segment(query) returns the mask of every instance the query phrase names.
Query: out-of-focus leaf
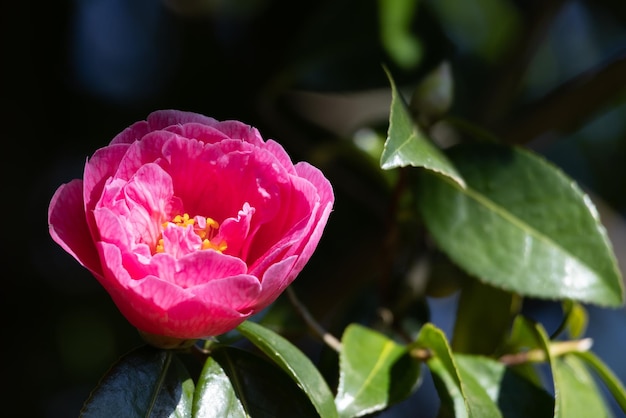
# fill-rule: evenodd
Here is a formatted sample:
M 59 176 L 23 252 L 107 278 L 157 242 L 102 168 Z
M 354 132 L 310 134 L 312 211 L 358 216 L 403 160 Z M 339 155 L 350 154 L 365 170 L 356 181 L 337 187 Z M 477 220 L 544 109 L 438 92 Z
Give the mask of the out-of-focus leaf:
M 335 407 L 334 398 L 325 380 L 309 358 L 296 347 L 284 338 L 270 330 L 260 325 L 250 321 L 245 321 L 236 329 L 262 351 L 294 380 L 308 396 L 321 418 L 337 417 L 337 411 Z
M 419 64 L 422 54 L 422 47 L 418 38 L 411 32 L 412 20 L 416 14 L 418 0 L 378 0 L 379 9 L 381 38 L 384 47 L 396 64 L 405 69 L 415 68 Z
M 460 374 L 444 333 L 432 324 L 426 324 L 423 328 L 413 346 L 417 349 L 426 349 L 431 353 L 431 357 L 426 362 L 433 376 L 442 404 L 440 414 L 444 416 L 485 418 L 502 416 L 495 403 L 490 397 L 486 391 L 473 376 L 467 374 L 463 375 Z
M 444 61 L 428 74 L 417 86 L 411 98 L 409 106 L 415 117 L 430 123 L 444 115 L 452 105 L 453 101 L 453 79 L 449 61 Z
M 340 417 L 346 418 L 360 416 L 384 409 L 390 405 L 407 397 L 417 386 L 420 374 L 420 364 L 408 356 L 407 347 L 399 345 L 380 333 L 356 324 L 352 324 L 347 327 L 342 338 L 342 349 L 340 355 L 340 372 L 338 392 L 335 400 Z
M 451 345 L 455 352 L 490 355 L 504 342 L 515 315 L 519 309 L 520 305 L 519 297 L 509 292 L 472 280 L 465 283 L 461 291 Z M 484 301 L 484 303 L 477 303 L 477 301 Z
M 194 385 L 185 368 L 172 351 L 158 350 L 147 346 L 132 351 L 116 362 L 94 390 L 82 408 L 80 416 L 85 418 L 134 417 L 191 417 L 192 402 L 194 389 Z
M 587 365 L 592 367 L 604 383 L 619 405 L 624 413 L 626 414 L 626 389 L 623 384 L 607 366 L 602 360 L 597 357 L 594 353 L 587 351 L 588 352 L 573 353 L 585 362 Z
M 450 154 L 451 159 L 467 183 L 467 188 L 462 188 L 449 178 L 426 171 L 421 173 L 419 205 L 424 221 L 437 243 L 454 261 L 471 274 L 491 285 L 528 296 L 552 299 L 570 299 L 605 306 L 621 306 L 623 296 L 621 279 L 607 234 L 591 201 L 572 180 L 555 167 L 533 153 L 518 148 L 492 144 L 471 143 L 455 147 Z
M 560 418 L 560 417 L 567 418 L 609 417 L 611 414 L 595 382 L 593 377 L 580 359 L 573 355 L 569 354 L 564 356 L 553 358 L 552 369 L 556 391 L 556 400 L 555 417 Z
M 409 166 L 420 167 L 439 173 L 451 179 L 462 187 L 464 184 L 463 180 L 453 165 L 444 154 L 426 136 L 414 122 L 404 101 L 397 90 L 391 74 L 387 71 L 392 91 L 392 99 L 389 120 L 388 136 L 381 157 L 381 168 L 386 169 Z
M 514 319 L 509 339 L 507 342 L 508 352 L 512 353 L 516 353 L 534 349 L 542 349 L 543 346 L 538 339 L 534 324 L 528 319 L 518 314 Z M 542 379 L 533 363 L 523 363 L 510 367 L 513 371 L 538 387 L 543 387 Z
M 208 359 L 200 376 L 194 401 L 194 417 L 250 417 L 259 418 L 290 417 L 308 417 L 313 418 L 319 416 L 308 398 L 292 379 L 274 364 L 252 353 L 232 347 L 220 347 L 214 351 Z
M 486 357 L 470 355 L 455 354 L 455 360 L 462 380 L 474 379 L 486 392 L 492 401 L 497 404 L 503 416 L 507 418 L 546 417 L 552 417 L 554 406 L 554 399 L 542 388 L 527 380 L 499 362 Z
M 566 321 L 566 326 L 571 338 L 580 338 L 585 334 L 588 322 L 588 317 L 587 312 L 583 305 L 573 301 L 568 300 L 563 302 L 565 311 L 567 316 Z

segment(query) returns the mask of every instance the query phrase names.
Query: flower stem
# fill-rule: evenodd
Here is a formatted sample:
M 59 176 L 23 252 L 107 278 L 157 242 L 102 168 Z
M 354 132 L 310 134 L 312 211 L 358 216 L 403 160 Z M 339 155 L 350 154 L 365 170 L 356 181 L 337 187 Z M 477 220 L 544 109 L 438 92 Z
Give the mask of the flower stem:
M 291 285 L 286 291 L 290 301 L 296 310 L 305 322 L 315 334 L 321 338 L 323 342 L 336 352 L 341 352 L 341 342 L 335 337 L 324 329 L 313 317 L 305 306 L 301 302 L 296 295 Z

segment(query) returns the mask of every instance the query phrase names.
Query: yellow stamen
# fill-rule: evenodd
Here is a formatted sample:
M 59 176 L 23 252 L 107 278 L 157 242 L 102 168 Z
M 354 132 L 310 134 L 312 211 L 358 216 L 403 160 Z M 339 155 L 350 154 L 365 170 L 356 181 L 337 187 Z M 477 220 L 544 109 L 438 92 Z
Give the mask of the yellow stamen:
M 211 241 L 219 228 L 219 223 L 211 218 L 206 218 L 206 226 L 202 229 L 198 227 L 194 218 L 190 218 L 189 214 L 185 213 L 182 215 L 176 215 L 171 221 L 162 223 L 163 228 L 166 228 L 169 224 L 173 224 L 176 226 L 185 228 L 190 225 L 194 226 L 194 231 L 202 240 L 201 250 L 212 249 L 221 252 L 225 251 L 227 247 L 225 240 L 217 244 L 212 242 Z M 165 251 L 163 238 L 159 238 L 155 247 L 155 253 L 160 253 Z

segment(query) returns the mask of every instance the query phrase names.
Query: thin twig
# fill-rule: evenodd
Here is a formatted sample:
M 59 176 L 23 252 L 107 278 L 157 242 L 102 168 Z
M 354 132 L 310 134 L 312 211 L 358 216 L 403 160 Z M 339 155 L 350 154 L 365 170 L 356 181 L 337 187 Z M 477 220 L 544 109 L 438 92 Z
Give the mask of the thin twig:
M 292 287 L 287 287 L 287 294 L 291 303 L 302 318 L 315 334 L 319 336 L 324 342 L 324 343 L 337 352 L 341 352 L 341 342 L 335 337 L 324 329 L 313 317 L 305 306 L 301 302 L 296 295 Z
M 549 348 L 551 357 L 557 357 L 568 353 L 577 352 L 586 352 L 591 348 L 593 341 L 589 337 L 584 339 L 569 341 L 557 342 L 551 343 Z M 546 354 L 544 350 L 540 349 L 535 349 L 524 352 L 504 355 L 498 359 L 500 362 L 508 366 L 518 365 L 520 364 L 541 362 L 546 360 Z

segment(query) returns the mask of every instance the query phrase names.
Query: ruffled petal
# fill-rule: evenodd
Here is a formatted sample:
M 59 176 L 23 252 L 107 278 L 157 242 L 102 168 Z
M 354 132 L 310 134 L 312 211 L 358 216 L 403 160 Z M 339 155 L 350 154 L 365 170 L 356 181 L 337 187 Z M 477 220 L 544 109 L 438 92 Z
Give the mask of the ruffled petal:
M 150 129 L 149 125 L 147 121 L 139 121 L 130 126 L 114 137 L 110 144 L 110 145 L 119 144 L 129 144 L 139 140 L 145 135 L 149 133 Z
M 161 110 L 153 112 L 146 118 L 151 131 L 161 130 L 173 125 L 180 125 L 188 123 L 198 123 L 206 125 L 213 126 L 218 123 L 215 119 L 197 113 L 175 110 L 168 110 Z
M 83 189 L 83 197 L 86 210 L 93 209 L 96 203 L 99 199 L 107 179 L 114 175 L 129 146 L 128 144 L 116 144 L 97 150 L 91 158 L 87 162 L 85 166 L 83 178 L 84 182 Z
M 229 139 L 229 137 L 217 128 L 199 123 L 187 123 L 183 125 L 173 125 L 166 128 L 166 130 L 174 133 L 182 137 L 197 140 L 207 144 L 211 144 L 219 142 L 223 140 Z
M 83 180 L 74 180 L 69 183 L 60 186 L 52 197 L 48 211 L 48 222 L 50 234 L 54 241 L 96 276 L 102 276 L 99 257 L 88 226 L 84 209 L 83 194 Z

